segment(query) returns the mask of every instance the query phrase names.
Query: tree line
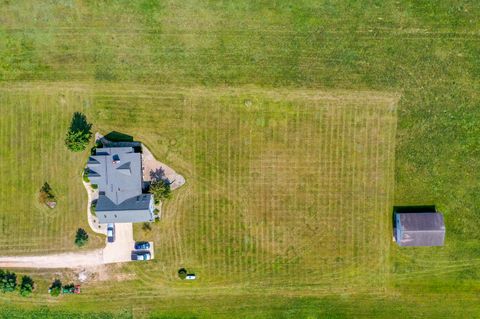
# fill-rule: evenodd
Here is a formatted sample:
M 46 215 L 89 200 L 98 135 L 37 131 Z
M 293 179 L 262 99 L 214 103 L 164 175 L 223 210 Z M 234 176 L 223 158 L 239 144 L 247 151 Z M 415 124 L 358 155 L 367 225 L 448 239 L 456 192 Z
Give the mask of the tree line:
M 25 297 L 30 295 L 34 289 L 34 282 L 32 278 L 26 275 L 22 276 L 19 286 L 17 280 L 17 275 L 13 272 L 2 270 L 0 268 L 0 288 L 4 293 L 13 292 L 17 290 L 19 291 L 20 295 Z

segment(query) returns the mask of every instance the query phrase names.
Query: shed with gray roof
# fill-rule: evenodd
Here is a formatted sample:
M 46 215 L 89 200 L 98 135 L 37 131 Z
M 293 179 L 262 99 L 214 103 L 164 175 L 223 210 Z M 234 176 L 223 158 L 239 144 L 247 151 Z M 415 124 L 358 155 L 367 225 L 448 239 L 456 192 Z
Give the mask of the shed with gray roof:
M 132 147 L 114 147 L 110 148 L 97 148 L 95 155 L 90 156 L 87 165 L 89 178 L 92 184 L 98 184 L 99 196 L 96 206 L 96 213 L 100 223 L 121 223 L 144 222 L 150 222 L 154 220 L 154 199 L 152 194 L 144 194 L 142 190 L 143 181 L 142 178 L 142 164 L 141 153 L 136 153 Z
M 395 213 L 395 230 L 396 241 L 399 246 L 443 246 L 444 244 L 446 227 L 445 227 L 443 215 L 440 213 L 435 211 L 433 212 L 419 212 Z

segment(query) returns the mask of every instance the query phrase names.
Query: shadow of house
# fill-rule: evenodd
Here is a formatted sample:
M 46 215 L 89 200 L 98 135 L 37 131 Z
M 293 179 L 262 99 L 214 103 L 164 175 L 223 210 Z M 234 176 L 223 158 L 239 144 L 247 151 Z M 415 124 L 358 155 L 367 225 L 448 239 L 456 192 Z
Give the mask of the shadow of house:
M 115 131 L 113 131 L 104 136 L 104 138 L 105 138 L 112 142 L 134 142 L 133 136 L 119 132 Z
M 393 224 L 395 229 L 395 219 L 396 213 L 414 213 L 431 212 L 435 212 L 436 210 L 436 206 L 434 205 L 414 205 L 410 206 L 395 206 L 393 207 L 392 216 L 392 226 Z
M 141 143 L 137 141 L 134 141 L 133 136 L 116 131 L 112 131 L 99 139 L 97 142 L 101 142 L 100 143 L 102 147 L 132 147 L 135 153 L 142 153 Z

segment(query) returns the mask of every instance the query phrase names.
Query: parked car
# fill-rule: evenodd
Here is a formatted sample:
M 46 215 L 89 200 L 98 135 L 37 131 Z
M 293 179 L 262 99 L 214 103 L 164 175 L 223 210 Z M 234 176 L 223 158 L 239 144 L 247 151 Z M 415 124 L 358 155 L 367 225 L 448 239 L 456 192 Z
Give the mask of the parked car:
M 142 261 L 146 260 L 150 260 L 151 258 L 151 254 L 148 252 L 136 252 L 132 254 L 132 260 Z
M 107 239 L 109 243 L 111 243 L 115 241 L 115 227 L 113 223 L 109 223 L 108 225 L 107 223 Z
M 186 274 L 188 275 L 184 278 L 187 280 L 194 280 L 196 279 L 196 275 L 194 274 Z
M 138 250 L 145 250 L 150 249 L 150 243 L 148 242 L 136 242 L 135 245 L 135 249 Z

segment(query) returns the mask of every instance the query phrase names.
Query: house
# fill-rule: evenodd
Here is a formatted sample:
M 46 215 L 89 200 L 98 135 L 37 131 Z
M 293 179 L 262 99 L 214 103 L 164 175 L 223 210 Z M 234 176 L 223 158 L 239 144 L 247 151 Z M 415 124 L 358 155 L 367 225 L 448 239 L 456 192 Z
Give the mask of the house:
M 87 163 L 88 176 L 92 184 L 98 185 L 99 195 L 96 206 L 96 214 L 100 223 L 123 223 L 150 222 L 154 220 L 154 199 L 152 194 L 143 193 L 142 164 L 141 153 L 136 153 L 132 147 L 113 147 L 109 148 L 97 148 L 95 155 L 90 156 Z
M 394 212 L 395 232 L 395 237 L 396 241 L 399 246 L 443 246 L 445 238 L 445 227 L 443 215 L 434 209 L 429 211 L 403 212 L 400 210 Z

